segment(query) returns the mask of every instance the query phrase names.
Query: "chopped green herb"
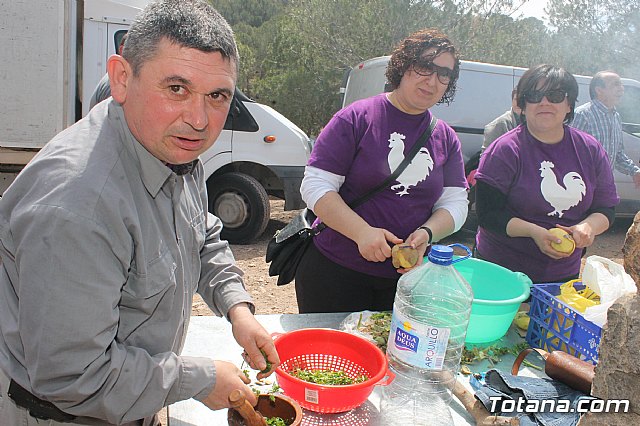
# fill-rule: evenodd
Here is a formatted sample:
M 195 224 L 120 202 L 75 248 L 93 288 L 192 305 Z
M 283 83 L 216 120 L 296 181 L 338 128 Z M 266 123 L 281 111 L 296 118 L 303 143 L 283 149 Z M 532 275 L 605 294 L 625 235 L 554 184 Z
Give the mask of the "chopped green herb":
M 523 350 L 529 347 L 528 343 L 524 342 L 511 347 L 504 347 L 496 345 L 492 345 L 484 348 L 474 347 L 470 349 L 465 346 L 461 360 L 461 364 L 471 364 L 477 361 L 487 360 L 492 367 L 501 360 L 501 355 L 510 354 L 516 356 Z M 357 329 L 363 333 L 370 335 L 380 349 L 386 351 L 388 337 L 389 337 L 392 312 L 377 312 L 371 314 L 367 320 L 363 321 L 363 316 L 361 313 L 357 324 Z M 533 368 L 542 369 L 526 360 L 522 364 Z
M 528 343 L 524 342 L 511 346 L 505 346 L 492 345 L 485 347 L 474 347 L 470 349 L 465 346 L 461 359 L 461 364 L 471 364 L 477 361 L 487 360 L 491 366 L 492 366 L 501 361 L 501 356 L 509 354 L 516 356 L 523 350 L 529 347 Z M 525 361 L 524 364 L 533 368 L 540 369 L 540 367 Z
M 386 351 L 388 337 L 389 337 L 392 312 L 377 312 L 371 314 L 369 318 L 363 323 L 361 313 L 357 326 L 360 331 L 371 336 L 375 343 L 382 351 Z
M 297 368 L 288 373 L 300 379 L 311 383 L 331 385 L 348 385 L 361 383 L 369 379 L 365 374 L 354 378 L 349 377 L 344 371 L 320 370 L 308 370 Z
M 280 386 L 276 383 L 274 382 L 269 392 L 269 398 L 271 402 L 275 402 L 275 398 L 274 394 L 279 393 L 281 390 Z
M 286 422 L 281 418 L 279 417 L 275 417 L 267 418 L 265 417 L 266 422 L 268 426 L 288 426 Z
M 260 350 L 265 360 L 266 364 L 266 365 L 265 369 L 261 370 L 260 373 L 267 373 L 271 370 L 272 364 L 267 358 L 267 356 L 263 349 Z

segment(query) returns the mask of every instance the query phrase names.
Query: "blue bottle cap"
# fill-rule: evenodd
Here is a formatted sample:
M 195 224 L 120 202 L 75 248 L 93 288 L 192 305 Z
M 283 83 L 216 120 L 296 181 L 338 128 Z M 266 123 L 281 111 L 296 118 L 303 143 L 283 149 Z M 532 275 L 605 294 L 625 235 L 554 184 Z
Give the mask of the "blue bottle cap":
M 453 248 L 448 246 L 440 245 L 433 245 L 428 255 L 428 259 L 433 263 L 440 265 L 448 265 L 452 264 L 453 256 Z

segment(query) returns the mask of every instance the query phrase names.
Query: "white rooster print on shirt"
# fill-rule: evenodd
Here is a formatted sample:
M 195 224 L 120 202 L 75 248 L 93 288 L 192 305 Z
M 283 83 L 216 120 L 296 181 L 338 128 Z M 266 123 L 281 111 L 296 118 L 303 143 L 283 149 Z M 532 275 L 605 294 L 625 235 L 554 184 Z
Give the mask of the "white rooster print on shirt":
M 396 180 L 398 184 L 390 186 L 392 190 L 397 191 L 396 195 L 402 196 L 408 194 L 409 188 L 426 179 L 430 172 L 433 168 L 434 162 L 427 148 L 422 146 L 411 162 L 399 176 Z M 390 151 L 388 155 L 388 162 L 391 173 L 397 169 L 404 159 L 404 140 L 406 136 L 396 132 L 390 134 L 389 143 Z
M 553 216 L 557 215 L 560 219 L 565 211 L 579 204 L 586 192 L 586 186 L 581 176 L 576 172 L 568 172 L 563 178 L 563 186 L 557 182 L 557 178 L 553 170 L 554 164 L 549 161 L 542 161 L 540 165 L 541 187 L 541 192 L 544 199 L 552 206 L 553 210 L 546 215 Z

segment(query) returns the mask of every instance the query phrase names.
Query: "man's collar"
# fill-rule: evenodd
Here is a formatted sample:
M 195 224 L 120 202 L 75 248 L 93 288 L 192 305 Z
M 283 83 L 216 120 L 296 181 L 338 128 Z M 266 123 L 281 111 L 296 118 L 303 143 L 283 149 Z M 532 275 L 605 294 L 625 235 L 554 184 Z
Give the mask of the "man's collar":
M 195 167 L 195 164 L 196 166 L 198 160 L 196 159 L 189 163 L 176 165 L 167 163 L 166 166 L 175 173 L 180 176 L 191 173 Z
M 123 140 L 123 144 L 133 157 L 137 159 L 139 164 L 139 171 L 143 184 L 152 197 L 156 197 L 164 184 L 173 171 L 164 163 L 151 154 L 132 134 L 126 122 L 123 109 L 121 105 L 114 101 L 110 101 L 109 110 L 109 118 L 114 120 L 117 124 Z M 192 162 L 189 166 L 187 173 L 192 171 L 196 163 Z
M 514 117 L 516 124 L 521 124 L 521 114 L 516 113 L 512 107 L 511 111 L 512 117 Z
M 615 106 L 611 108 L 609 108 L 601 101 L 597 99 L 593 99 L 592 102 L 597 108 L 603 111 L 608 112 L 615 112 L 616 110 Z

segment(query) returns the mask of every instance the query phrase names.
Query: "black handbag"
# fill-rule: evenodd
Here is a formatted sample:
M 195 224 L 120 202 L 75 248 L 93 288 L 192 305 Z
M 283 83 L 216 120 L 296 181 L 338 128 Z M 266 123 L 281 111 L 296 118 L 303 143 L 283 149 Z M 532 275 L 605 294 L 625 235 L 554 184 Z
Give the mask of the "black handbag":
M 289 283 L 293 280 L 300 261 L 313 237 L 327 226 L 322 223 L 312 226 L 317 217 L 310 209 L 305 208 L 284 227 L 276 232 L 269 242 L 267 247 L 265 259 L 267 263 L 271 263 L 269 269 L 269 276 L 278 276 L 277 285 L 284 285 Z M 348 204 L 351 209 L 355 209 L 373 196 L 381 191 L 397 178 L 411 162 L 419 150 L 430 137 L 437 121 L 433 115 L 429 126 L 417 141 L 397 169 L 380 184 L 366 194 Z
M 288 284 L 294 279 L 298 264 L 312 239 L 324 226 L 321 222 L 316 228 L 312 226 L 317 216 L 310 209 L 305 208 L 298 214 L 283 228 L 277 231 L 268 243 L 265 259 L 267 263 L 271 262 L 269 269 L 269 276 L 278 276 L 277 285 L 281 285 Z

